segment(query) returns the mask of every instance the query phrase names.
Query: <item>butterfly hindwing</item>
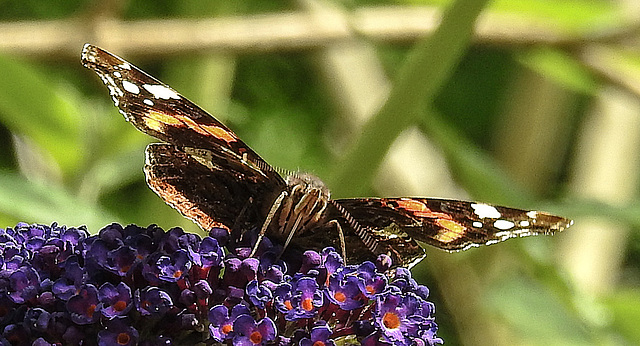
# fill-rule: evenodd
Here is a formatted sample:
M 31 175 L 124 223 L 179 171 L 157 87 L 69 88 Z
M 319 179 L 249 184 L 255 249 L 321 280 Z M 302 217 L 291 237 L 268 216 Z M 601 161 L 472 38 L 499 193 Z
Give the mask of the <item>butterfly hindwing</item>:
M 230 231 L 240 221 L 252 225 L 259 224 L 265 213 L 264 207 L 270 205 L 271 201 L 284 187 L 284 182 L 266 179 L 258 170 L 249 169 L 233 156 L 222 153 L 215 153 L 205 149 L 181 148 L 170 144 L 158 143 L 147 146 L 145 170 L 148 185 L 167 203 L 195 222 L 206 231 L 214 227 L 221 227 Z M 265 200 L 255 200 L 260 197 Z

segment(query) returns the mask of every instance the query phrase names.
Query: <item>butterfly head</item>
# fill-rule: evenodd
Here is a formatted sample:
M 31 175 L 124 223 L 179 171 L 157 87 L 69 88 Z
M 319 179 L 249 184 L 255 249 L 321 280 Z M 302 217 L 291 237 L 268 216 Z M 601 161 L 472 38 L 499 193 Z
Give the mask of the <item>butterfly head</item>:
M 287 175 L 286 180 L 287 185 L 300 191 L 304 193 L 310 193 L 317 196 L 326 201 L 330 200 L 330 191 L 322 181 L 316 176 L 308 173 L 300 172 L 296 172 L 291 174 Z

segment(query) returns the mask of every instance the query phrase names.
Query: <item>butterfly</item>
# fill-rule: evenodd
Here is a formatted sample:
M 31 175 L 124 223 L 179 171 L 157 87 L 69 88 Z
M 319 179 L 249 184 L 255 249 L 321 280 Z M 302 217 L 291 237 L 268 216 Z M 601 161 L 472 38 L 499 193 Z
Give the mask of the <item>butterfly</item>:
M 381 254 L 388 254 L 396 265 L 408 267 L 424 258 L 423 243 L 448 251 L 458 251 L 499 242 L 510 238 L 559 232 L 572 225 L 572 220 L 538 211 L 523 210 L 467 201 L 429 198 L 369 198 L 331 199 L 329 190 L 320 179 L 310 174 L 297 172 L 282 175 L 242 141 L 235 133 L 208 113 L 166 85 L 121 58 L 88 43 L 83 49 L 81 59 L 84 66 L 96 72 L 108 88 L 114 103 L 127 120 L 139 130 L 162 141 L 147 146 L 144 170 L 148 186 L 168 204 L 207 231 L 222 230 L 234 241 L 252 236 L 252 241 L 258 245 L 264 236 L 286 248 L 321 249 L 327 246 L 341 248 L 349 264 L 374 259 Z

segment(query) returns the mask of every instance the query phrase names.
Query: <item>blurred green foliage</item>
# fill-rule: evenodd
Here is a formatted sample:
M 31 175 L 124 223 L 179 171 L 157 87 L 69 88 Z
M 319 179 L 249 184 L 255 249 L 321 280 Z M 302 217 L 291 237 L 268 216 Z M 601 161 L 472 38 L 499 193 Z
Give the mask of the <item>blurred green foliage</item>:
M 438 33 L 415 44 L 370 42 L 394 87 L 388 102 L 341 153 L 328 138 L 340 127 L 339 104 L 319 75 L 318 52 L 302 51 L 253 53 L 229 52 L 210 54 L 160 56 L 132 61 L 210 111 L 274 166 L 309 171 L 326 179 L 336 197 L 377 194 L 372 182 L 392 142 L 408 127 L 417 127 L 439 150 L 456 180 L 474 199 L 526 208 L 542 208 L 580 220 L 586 216 L 597 216 L 631 228 L 619 280 L 608 292 L 593 296 L 583 292 L 554 261 L 554 239 L 512 241 L 500 246 L 444 257 L 430 250 L 428 259 L 415 271 L 430 288 L 438 309 L 437 320 L 447 344 L 508 344 L 543 345 L 640 344 L 640 245 L 640 206 L 636 191 L 632 201 L 615 207 L 603 202 L 570 196 L 571 156 L 582 149 L 576 145 L 591 102 L 608 85 L 633 89 L 596 71 L 581 58 L 582 47 L 601 39 L 600 33 L 637 26 L 615 2 L 591 0 L 502 0 L 493 2 L 487 11 L 543 22 L 574 40 L 570 43 L 493 45 L 473 42 L 466 35 L 484 1 L 457 1 L 457 11 L 450 1 L 351 1 L 334 3 L 344 9 L 384 5 L 435 5 L 452 10 Z M 145 145 L 153 141 L 122 120 L 106 91 L 92 72 L 83 69 L 78 62 L 48 57 L 41 59 L 0 53 L 0 227 L 10 226 L 19 221 L 76 225 L 85 224 L 94 232 L 111 222 L 180 226 L 198 233 L 198 228 L 167 206 L 145 186 L 142 170 Z M 501 133 L 496 129 L 505 122 L 505 104 L 513 101 L 512 89 L 525 70 L 570 95 L 570 114 L 558 114 L 569 119 L 566 148 L 559 152 L 558 165 L 540 190 L 532 191 L 500 161 L 495 144 Z M 0 2 L 3 22 L 51 19 L 72 20 L 108 9 L 124 19 L 210 17 L 300 10 L 298 2 L 248 0 L 242 4 L 225 1 L 159 1 L 111 2 L 101 7 L 98 2 L 80 1 L 62 3 L 28 0 Z M 640 54 L 615 44 L 607 46 L 615 71 L 628 76 L 640 76 Z M 466 301 L 477 314 L 461 315 L 452 300 Z M 458 296 L 453 288 L 468 285 L 472 294 Z M 486 334 L 471 331 L 476 324 L 488 330 Z M 445 276 L 463 276 L 452 284 Z M 465 278 L 462 267 L 469 268 L 471 275 Z

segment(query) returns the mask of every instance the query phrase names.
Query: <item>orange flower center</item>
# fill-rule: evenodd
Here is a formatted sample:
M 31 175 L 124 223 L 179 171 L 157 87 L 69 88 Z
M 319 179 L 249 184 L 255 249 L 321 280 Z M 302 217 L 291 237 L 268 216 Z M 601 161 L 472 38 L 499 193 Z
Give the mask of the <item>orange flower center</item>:
M 130 336 L 126 333 L 119 333 L 116 339 L 119 346 L 120 345 L 128 345 L 131 340 Z
M 290 300 L 286 300 L 284 303 L 286 308 L 288 309 L 286 310 L 292 310 L 293 308 L 292 304 L 291 304 Z
M 118 301 L 114 304 L 113 305 L 114 310 L 119 311 L 123 311 L 126 307 L 127 305 L 125 301 L 119 300 L 121 301 Z
M 233 331 L 233 326 L 230 324 L 224 324 L 221 329 L 222 333 L 227 334 L 228 334 Z
M 182 271 L 178 270 L 174 272 L 173 277 L 176 278 L 180 278 L 182 275 Z
M 262 341 L 262 336 L 258 331 L 254 331 L 249 337 L 250 341 L 255 344 L 260 344 Z
M 387 329 L 395 329 L 399 327 L 400 325 L 400 320 L 397 314 L 390 312 L 386 312 L 388 313 L 385 313 L 382 319 L 383 323 Z
M 314 308 L 312 299 L 311 298 L 307 298 L 303 300 L 301 304 L 302 308 L 306 311 L 310 311 Z
M 336 292 L 334 295 L 334 297 L 337 301 L 342 303 L 342 302 L 346 301 L 347 298 L 345 294 L 341 292 Z
M 315 341 L 313 344 L 313 346 L 325 346 L 325 343 L 321 341 Z
M 95 311 L 96 307 L 96 306 L 97 305 L 93 304 L 89 306 L 86 311 L 87 312 L 87 316 L 92 317 Z
M 367 285 L 365 289 L 366 289 L 367 292 L 371 294 L 375 294 L 376 292 L 375 288 L 373 286 L 369 285 Z

